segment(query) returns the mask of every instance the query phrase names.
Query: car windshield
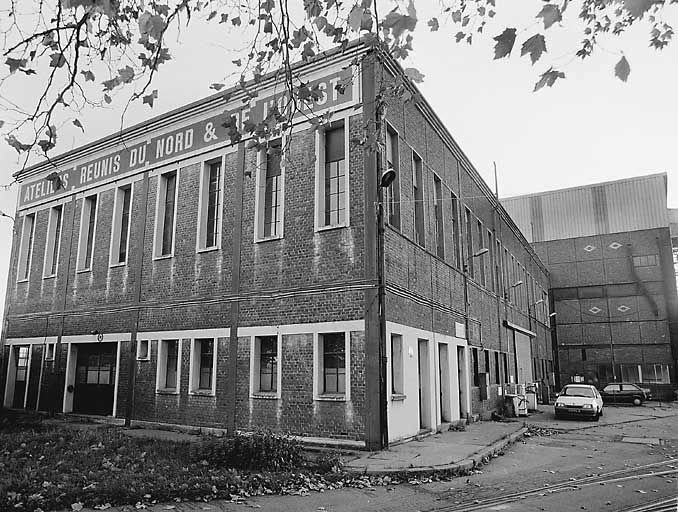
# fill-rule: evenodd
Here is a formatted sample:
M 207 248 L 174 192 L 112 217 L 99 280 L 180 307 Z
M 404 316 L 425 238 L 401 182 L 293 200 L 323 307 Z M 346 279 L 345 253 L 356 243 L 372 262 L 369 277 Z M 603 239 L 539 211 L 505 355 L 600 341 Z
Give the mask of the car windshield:
M 561 395 L 566 396 L 591 397 L 595 397 L 592 389 L 588 387 L 575 387 L 571 386 L 563 388 Z

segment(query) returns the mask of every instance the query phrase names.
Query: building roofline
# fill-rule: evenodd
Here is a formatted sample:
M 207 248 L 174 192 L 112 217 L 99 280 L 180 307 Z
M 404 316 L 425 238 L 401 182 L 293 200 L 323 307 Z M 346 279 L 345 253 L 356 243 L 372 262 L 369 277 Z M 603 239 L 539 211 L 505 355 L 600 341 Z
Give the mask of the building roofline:
M 134 137 L 138 136 L 161 125 L 180 121 L 205 112 L 220 106 L 225 106 L 246 96 L 240 85 L 235 85 L 224 90 L 181 106 L 90 142 L 36 163 L 13 173 L 13 177 L 18 181 L 32 177 L 48 170 L 54 170 L 57 166 L 64 165 L 81 157 L 88 152 L 105 150 Z M 345 47 L 339 46 L 324 51 L 305 61 L 299 61 L 292 64 L 292 69 L 296 71 L 305 68 L 312 70 L 327 59 L 366 52 L 369 50 L 360 39 L 356 39 Z M 257 81 L 251 79 L 245 83 L 245 88 L 252 88 L 261 89 L 275 83 L 279 77 L 280 68 L 266 74 Z
M 593 183 L 571 187 L 547 190 L 546 191 L 533 193 L 501 197 L 500 201 L 506 201 L 517 200 L 532 197 L 552 195 L 558 194 L 564 192 L 576 191 L 590 189 L 591 187 L 634 182 L 647 180 L 651 178 L 664 178 L 664 188 L 667 189 L 668 172 L 662 172 L 614 180 Z

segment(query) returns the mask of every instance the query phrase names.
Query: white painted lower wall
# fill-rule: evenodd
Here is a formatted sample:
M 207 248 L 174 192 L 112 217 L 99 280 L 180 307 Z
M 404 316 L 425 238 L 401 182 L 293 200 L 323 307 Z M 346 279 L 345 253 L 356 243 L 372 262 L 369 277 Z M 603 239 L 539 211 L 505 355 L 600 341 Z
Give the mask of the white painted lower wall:
M 466 417 L 471 408 L 469 374 L 468 340 L 423 330 L 387 321 L 387 379 L 388 401 L 387 405 L 389 442 L 414 436 L 423 429 L 436 429 L 441 423 L 459 420 Z M 392 394 L 392 365 L 391 340 L 392 334 L 402 335 L 403 367 L 403 395 Z M 422 385 L 422 402 L 420 406 L 420 378 Z M 420 353 L 427 359 L 420 364 L 419 357 Z

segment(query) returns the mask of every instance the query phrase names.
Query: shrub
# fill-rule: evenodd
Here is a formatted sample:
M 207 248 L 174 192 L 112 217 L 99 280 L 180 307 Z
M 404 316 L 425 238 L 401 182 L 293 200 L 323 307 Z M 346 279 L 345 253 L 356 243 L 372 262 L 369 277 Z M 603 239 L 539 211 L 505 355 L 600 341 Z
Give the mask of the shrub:
M 264 432 L 251 434 L 239 434 L 231 437 L 214 439 L 203 442 L 195 446 L 193 457 L 196 461 L 204 460 L 215 466 L 239 469 L 251 469 L 261 471 L 276 471 L 296 468 L 302 463 L 303 459 L 301 446 L 299 442 L 287 436 Z

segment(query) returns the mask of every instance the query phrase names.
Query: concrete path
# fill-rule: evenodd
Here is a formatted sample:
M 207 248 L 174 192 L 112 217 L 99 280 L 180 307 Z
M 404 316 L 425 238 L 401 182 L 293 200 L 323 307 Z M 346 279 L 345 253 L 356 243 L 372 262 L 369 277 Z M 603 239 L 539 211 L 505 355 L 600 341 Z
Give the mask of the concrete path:
M 367 453 L 347 461 L 344 466 L 346 470 L 363 472 L 369 474 L 376 474 L 402 471 L 409 473 L 423 472 L 435 470 L 468 470 L 481 463 L 521 436 L 525 430 L 522 418 L 518 421 L 503 423 L 489 421 L 468 424 L 465 431 L 447 431 L 397 445 L 381 452 Z

